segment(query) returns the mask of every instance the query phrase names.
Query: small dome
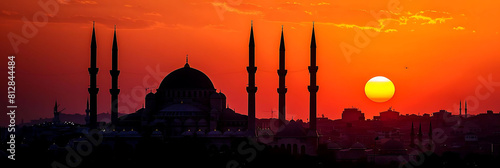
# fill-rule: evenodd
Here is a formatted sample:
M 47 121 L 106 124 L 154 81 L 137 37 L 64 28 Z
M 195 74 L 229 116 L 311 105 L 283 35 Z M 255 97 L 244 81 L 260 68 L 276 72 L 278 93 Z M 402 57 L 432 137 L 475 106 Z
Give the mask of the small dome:
M 327 144 L 327 148 L 330 149 L 342 149 L 341 146 L 334 142 L 330 142 Z
M 239 128 L 235 133 L 234 131 L 234 135 L 239 137 L 246 136 L 246 132 L 245 131 L 241 131 Z
M 193 132 L 192 131 L 188 129 L 188 130 L 182 133 L 181 135 L 184 136 L 193 136 Z
M 117 135 L 120 137 L 140 137 L 140 134 L 132 129 L 131 131 L 126 131 L 124 130 L 118 133 Z
M 358 142 L 354 143 L 351 147 L 351 149 L 366 149 L 364 145 Z
M 196 135 L 201 136 L 205 136 L 205 132 L 200 129 L 196 132 Z
M 220 95 L 221 99 L 226 99 L 225 93 L 224 95 L 222 92 L 217 93 Z
M 59 146 L 54 143 L 50 146 L 49 146 L 48 150 L 58 150 Z
M 103 136 L 106 137 L 115 137 L 118 133 L 114 130 L 104 130 L 103 132 Z
M 234 132 L 233 132 L 229 129 L 222 134 L 225 136 L 230 136 L 234 135 Z
M 161 137 L 162 136 L 162 132 L 157 129 L 156 130 L 152 132 L 151 136 L 154 137 Z
M 220 136 L 223 134 L 221 132 L 217 130 L 215 130 L 208 132 L 208 134 L 206 135 L 211 136 Z

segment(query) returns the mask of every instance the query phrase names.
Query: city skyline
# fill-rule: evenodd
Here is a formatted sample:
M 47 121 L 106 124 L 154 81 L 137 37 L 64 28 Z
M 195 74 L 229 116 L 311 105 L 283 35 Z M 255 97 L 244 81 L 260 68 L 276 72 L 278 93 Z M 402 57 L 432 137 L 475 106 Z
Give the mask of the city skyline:
M 127 24 L 126 19 L 106 20 L 114 17 L 104 14 L 89 15 L 86 21 L 72 22 L 64 21 L 65 13 L 69 12 L 65 7 L 84 11 L 93 9 L 78 9 L 82 5 L 92 6 L 96 4 L 83 4 L 73 1 L 66 4 L 61 3 L 59 14 L 49 18 L 47 25 L 39 28 L 35 36 L 26 44 L 19 44 L 17 81 L 19 90 L 17 101 L 21 104 L 19 118 L 27 120 L 51 117 L 51 107 L 56 100 L 66 108 L 65 113 L 85 114 L 85 102 L 88 97 L 88 60 L 91 28 L 89 22 L 96 19 L 97 53 L 97 66 L 101 70 L 97 77 L 98 87 L 105 90 L 98 95 L 98 112 L 110 113 L 110 94 L 106 91 L 111 88 L 111 78 L 107 72 L 111 67 L 111 48 L 113 32 L 113 25 L 117 24 L 118 44 L 120 51 L 119 68 L 120 72 L 120 96 L 139 97 L 129 102 L 119 101 L 127 108 L 119 108 L 119 113 L 133 113 L 143 105 L 146 88 L 155 89 L 168 73 L 184 64 L 185 54 L 189 55 L 190 65 L 206 73 L 212 80 L 216 88 L 223 91 L 228 97 L 228 105 L 238 113 L 247 115 L 246 75 L 247 58 L 245 46 L 248 42 L 249 22 L 253 20 L 255 34 L 256 64 L 259 69 L 256 74 L 256 86 L 260 89 L 256 94 L 256 118 L 270 118 L 273 110 L 275 119 L 278 113 L 278 77 L 276 73 L 278 66 L 279 33 L 282 24 L 287 48 L 287 119 L 307 119 L 309 110 L 308 95 L 308 53 L 312 21 L 315 21 L 316 38 L 318 45 L 318 85 L 322 87 L 318 92 L 317 114 L 339 119 L 343 109 L 352 106 L 360 108 L 369 118 L 391 107 L 404 114 L 432 113 L 444 109 L 458 114 L 458 101 L 469 100 L 469 114 L 477 114 L 492 110 L 497 112 L 500 107 L 494 102 L 500 98 L 495 92 L 498 71 L 492 67 L 498 62 L 498 25 L 481 26 L 481 19 L 472 19 L 473 23 L 464 22 L 460 16 L 475 18 L 481 15 L 473 12 L 466 12 L 412 8 L 406 13 L 402 11 L 392 17 L 407 15 L 407 19 L 420 23 L 403 26 L 397 25 L 390 29 L 371 29 L 379 32 L 377 36 L 369 37 L 370 42 L 348 59 L 340 47 L 343 43 L 356 46 L 353 39 L 358 31 L 366 31 L 362 26 L 370 21 L 369 11 L 379 11 L 372 9 L 364 11 L 359 4 L 338 4 L 355 6 L 359 10 L 345 11 L 363 15 L 356 19 L 333 22 L 327 20 L 335 17 L 328 14 L 299 17 L 301 21 L 288 21 L 284 16 L 280 22 L 259 15 L 268 12 L 258 5 L 242 2 L 238 4 L 212 2 L 193 5 L 210 11 L 212 19 L 196 26 L 179 24 L 143 27 L 148 23 Z M 386 76 L 394 82 L 396 93 L 392 99 L 383 103 L 376 103 L 369 100 L 363 92 L 364 84 L 374 76 Z M 5 34 L 12 33 L 22 34 L 22 15 L 31 16 L 30 12 L 12 9 L 3 9 L 2 14 L 9 25 L 0 30 Z M 266 5 L 278 8 L 307 8 L 318 5 L 317 13 L 333 8 L 333 3 L 284 2 Z M 167 14 L 148 6 L 150 13 L 143 13 L 142 19 L 159 23 L 168 21 Z M 5 55 L 16 53 L 7 37 L 0 42 Z M 126 4 L 122 7 L 126 12 L 141 5 Z M 379 4 L 379 10 L 391 11 L 383 4 Z M 154 85 L 144 87 L 145 78 Z M 217 7 L 224 9 L 223 20 Z M 35 6 L 27 7 L 34 11 L 42 9 Z M 39 87 L 33 87 L 33 81 L 39 81 Z M 235 19 L 230 13 L 242 16 Z M 48 44 L 46 39 L 54 39 Z M 38 64 L 47 60 L 48 64 Z M 416 40 L 403 40 L 412 37 Z M 446 42 L 447 46 L 438 46 Z M 153 73 L 158 70 L 163 73 Z M 125 16 L 130 13 L 121 13 Z

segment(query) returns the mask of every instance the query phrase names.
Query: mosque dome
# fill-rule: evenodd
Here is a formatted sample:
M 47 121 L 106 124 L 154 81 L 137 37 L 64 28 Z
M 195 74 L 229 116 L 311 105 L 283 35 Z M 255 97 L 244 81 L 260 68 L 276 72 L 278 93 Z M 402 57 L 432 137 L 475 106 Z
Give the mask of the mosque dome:
M 209 77 L 202 72 L 196 69 L 190 67 L 187 62 L 184 67 L 176 70 L 167 75 L 163 80 L 160 85 L 158 90 L 162 91 L 167 90 L 171 90 L 175 89 L 176 90 L 180 89 L 189 90 L 215 90 L 214 86 L 212 82 Z
M 351 149 L 364 149 L 362 150 L 366 149 L 364 145 L 358 142 L 354 143 L 351 147 Z

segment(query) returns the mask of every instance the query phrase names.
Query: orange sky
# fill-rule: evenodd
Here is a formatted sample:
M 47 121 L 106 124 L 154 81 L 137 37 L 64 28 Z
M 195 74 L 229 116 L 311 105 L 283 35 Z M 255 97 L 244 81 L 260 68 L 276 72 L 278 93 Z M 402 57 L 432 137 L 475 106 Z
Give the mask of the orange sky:
M 110 112 L 110 74 L 113 25 L 117 25 L 119 53 L 119 63 L 120 113 L 129 113 L 141 107 L 146 86 L 157 88 L 161 79 L 170 72 L 183 66 L 188 53 L 191 67 L 201 70 L 209 76 L 217 89 L 225 93 L 230 107 L 243 114 L 247 113 L 247 95 L 246 91 L 250 21 L 254 24 L 256 51 L 257 117 L 269 118 L 273 109 L 277 118 L 278 54 L 281 25 L 284 25 L 287 77 L 287 119 L 307 119 L 309 104 L 307 88 L 309 81 L 309 47 L 313 20 L 315 24 L 318 62 L 318 114 L 331 118 L 340 118 L 343 108 L 354 106 L 359 108 L 369 118 L 392 107 L 403 114 L 431 113 L 443 108 L 458 114 L 458 100 L 469 99 L 469 114 L 483 113 L 488 109 L 500 112 L 500 70 L 498 66 L 500 62 L 500 14 L 498 1 L 409 1 L 405 0 L 361 1 L 345 0 L 327 1 L 211 0 L 185 1 L 111 0 L 105 1 L 57 0 L 58 11 L 48 15 L 36 0 L 0 1 L 0 54 L 5 57 L 2 62 L 6 67 L 8 54 L 16 54 L 16 82 L 18 117 L 27 120 L 52 116 L 52 107 L 56 99 L 66 109 L 64 113 L 84 113 L 89 80 L 90 44 L 92 20 L 96 20 L 96 32 L 98 48 L 98 62 L 99 112 Z M 374 103 L 364 95 L 364 84 L 373 76 L 384 76 L 392 80 L 396 88 L 395 97 L 384 103 Z M 26 40 L 14 47 L 9 39 L 13 33 Z M 26 24 L 35 25 L 36 31 L 26 30 Z M 5 75 L 1 83 L 8 83 Z M 347 48 L 354 53 L 342 52 Z M 33 24 L 34 16 L 39 21 Z M 7 102 L 5 95 L 1 102 Z M 129 103 L 122 100 L 129 97 Z M 152 73 L 156 69 L 162 73 Z

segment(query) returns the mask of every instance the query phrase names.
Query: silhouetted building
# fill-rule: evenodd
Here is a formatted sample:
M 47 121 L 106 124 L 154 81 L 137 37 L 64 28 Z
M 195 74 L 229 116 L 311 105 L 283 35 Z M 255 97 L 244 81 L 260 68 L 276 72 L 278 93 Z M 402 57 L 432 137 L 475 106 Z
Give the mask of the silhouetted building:
M 88 88 L 88 91 L 90 95 L 90 118 L 89 125 L 92 129 L 97 127 L 97 95 L 99 90 L 97 87 L 97 74 L 99 69 L 97 67 L 97 48 L 95 32 L 95 23 L 94 21 L 93 26 L 91 45 L 91 58 L 90 63 L 91 65 L 89 69 L 88 67 L 88 71 L 90 75 L 90 88 Z
M 246 131 L 247 127 L 247 116 L 236 113 L 231 109 L 226 107 L 226 97 L 222 92 L 217 92 L 209 77 L 199 70 L 190 67 L 187 61 L 183 68 L 178 69 L 168 74 L 163 80 L 155 93 L 150 92 L 146 96 L 146 104 L 144 108 L 134 113 L 120 117 L 120 126 L 126 128 L 150 128 L 150 130 L 160 130 L 166 136 L 182 136 L 184 133 L 189 134 L 189 132 L 200 134 L 207 134 L 218 131 Z
M 255 45 L 253 31 L 253 20 L 252 22 L 250 35 L 249 46 L 249 66 L 247 67 L 248 77 L 249 77 L 248 82 L 247 90 L 248 96 L 248 132 L 250 136 L 254 137 L 256 134 L 255 111 L 255 95 L 257 91 L 257 87 L 255 85 L 255 75 L 257 68 L 256 66 L 255 68 Z
M 395 111 L 391 108 L 390 107 L 387 111 L 381 112 L 380 113 L 380 120 L 382 121 L 386 121 L 397 120 L 400 114 L 399 112 Z
M 362 121 L 365 120 L 364 113 L 362 113 L 359 109 L 355 108 L 345 108 L 342 114 L 342 120 L 346 122 L 358 121 Z
M 112 54 L 112 70 L 110 70 L 110 74 L 112 78 L 112 88 L 110 89 L 111 99 L 111 124 L 116 125 L 118 121 L 118 95 L 120 91 L 120 89 L 118 89 L 118 77 L 120 73 L 118 69 L 118 50 L 116 32 L 116 26 L 115 24 L 113 41 Z

